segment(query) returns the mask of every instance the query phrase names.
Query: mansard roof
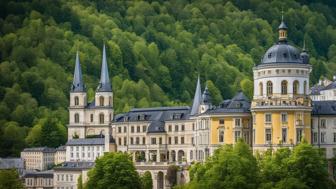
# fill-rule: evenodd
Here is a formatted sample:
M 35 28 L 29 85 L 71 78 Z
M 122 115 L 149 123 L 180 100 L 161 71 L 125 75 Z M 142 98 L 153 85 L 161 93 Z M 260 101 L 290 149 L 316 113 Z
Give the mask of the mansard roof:
M 78 139 L 74 139 L 68 140 L 69 141 L 65 144 L 68 146 L 72 146 L 87 145 L 104 145 L 105 143 L 105 139 L 103 138 L 82 138 Z
M 312 108 L 312 113 L 313 117 L 315 115 L 336 115 L 336 101 L 329 100 L 327 101 L 313 101 L 312 103 L 313 109 Z
M 217 107 L 212 108 L 205 112 L 205 114 L 209 114 L 228 113 L 250 113 L 250 108 L 251 104 L 248 98 L 240 91 L 231 99 L 225 100 Z
M 189 114 L 190 108 L 186 106 L 181 106 L 183 107 L 167 107 L 145 108 L 135 108 L 128 112 L 124 114 L 120 114 L 115 116 L 115 122 L 149 122 L 149 126 L 147 130 L 148 133 L 158 133 L 165 132 L 165 128 L 164 126 L 166 121 L 182 120 L 186 120 L 189 119 Z

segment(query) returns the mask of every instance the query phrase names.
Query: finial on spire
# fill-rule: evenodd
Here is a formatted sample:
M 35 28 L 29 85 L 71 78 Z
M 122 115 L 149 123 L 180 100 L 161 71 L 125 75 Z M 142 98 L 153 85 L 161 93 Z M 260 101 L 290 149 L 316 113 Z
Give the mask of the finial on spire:
M 304 51 L 305 53 L 306 49 L 305 40 L 305 38 L 303 42 L 303 47 L 302 51 Z
M 281 13 L 281 20 L 283 23 L 283 17 L 284 19 L 283 15 L 284 11 L 283 13 L 283 8 L 282 6 Z
M 279 34 L 279 42 L 286 42 L 287 40 L 287 29 L 288 29 L 285 23 L 284 22 L 283 10 L 282 8 L 281 15 L 282 13 L 281 18 L 281 22 L 278 28 Z
M 105 43 L 104 42 L 103 49 L 102 58 L 101 75 L 99 85 L 97 89 L 97 91 L 104 92 L 112 92 L 112 89 L 109 78 L 107 62 L 106 55 Z

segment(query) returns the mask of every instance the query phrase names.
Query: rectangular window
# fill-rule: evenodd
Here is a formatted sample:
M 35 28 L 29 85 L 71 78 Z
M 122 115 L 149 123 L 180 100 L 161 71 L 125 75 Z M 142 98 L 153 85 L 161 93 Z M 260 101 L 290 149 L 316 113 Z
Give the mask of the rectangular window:
M 134 133 L 134 126 L 131 126 L 131 133 Z
M 140 138 L 138 137 L 136 137 L 136 144 L 139 145 L 140 143 Z
M 124 133 L 128 132 L 127 131 L 126 125 L 124 128 Z
M 143 137 L 142 144 L 146 144 L 146 139 L 147 138 Z
M 235 119 L 235 127 L 240 127 L 241 125 L 241 119 Z
M 326 120 L 325 119 L 321 119 L 320 129 L 321 128 L 322 129 L 326 129 Z
M 156 144 L 156 138 L 151 138 L 151 144 Z
M 296 135 L 297 143 L 300 143 L 301 140 L 303 135 L 303 129 L 297 128 L 296 131 Z
M 288 118 L 287 113 L 282 113 L 281 116 L 281 122 L 283 123 L 287 123 L 288 122 Z
M 133 145 L 134 140 L 132 136 L 130 139 L 130 144 Z
M 137 133 L 140 133 L 140 126 L 137 126 Z
M 303 113 L 297 113 L 296 116 L 296 125 L 304 125 L 303 118 Z
M 224 131 L 225 130 L 221 129 L 219 131 L 219 139 L 218 139 L 220 143 L 223 143 L 224 141 Z
M 321 143 L 325 143 L 326 139 L 326 133 L 325 132 L 321 132 Z
M 119 138 L 118 141 L 119 141 L 119 145 L 121 145 L 121 138 Z
M 169 125 L 168 127 L 168 131 L 171 132 L 172 130 L 172 125 Z
M 266 114 L 265 115 L 265 123 L 271 123 L 272 121 L 272 114 L 268 113 Z
M 184 137 L 181 137 L 181 144 L 184 144 Z
M 178 131 L 178 125 L 175 125 L 175 131 Z
M 162 144 L 162 138 L 160 136 L 159 140 L 159 144 Z
M 145 124 L 144 126 L 143 124 L 143 132 L 146 132 L 146 128 L 147 129 Z
M 194 137 L 191 137 L 191 142 L 193 146 L 194 144 Z
M 265 129 L 265 139 L 266 143 L 271 143 L 272 139 L 272 133 L 271 129 Z
M 118 127 L 118 133 L 121 133 L 122 128 L 120 127 Z
M 93 122 L 93 118 L 94 118 L 92 113 L 91 115 L 90 113 L 90 122 Z
M 219 119 L 219 123 L 220 125 L 224 125 L 224 119 Z
M 282 143 L 286 143 L 287 141 L 287 128 L 282 128 Z
M 185 125 L 181 125 L 181 130 L 184 131 L 185 129 Z
M 168 144 L 171 144 L 171 137 L 169 137 L 168 140 Z
M 235 141 L 236 143 L 239 139 L 240 137 L 241 139 L 241 132 L 239 131 L 235 131 Z
M 175 144 L 178 144 L 178 137 L 173 138 L 175 139 Z
M 127 139 L 128 138 L 124 137 L 124 144 L 126 147 L 127 143 Z
M 195 129 L 195 124 L 193 122 L 192 127 L 193 132 Z
M 315 132 L 313 134 L 313 143 L 317 143 L 318 141 L 318 134 L 319 133 Z

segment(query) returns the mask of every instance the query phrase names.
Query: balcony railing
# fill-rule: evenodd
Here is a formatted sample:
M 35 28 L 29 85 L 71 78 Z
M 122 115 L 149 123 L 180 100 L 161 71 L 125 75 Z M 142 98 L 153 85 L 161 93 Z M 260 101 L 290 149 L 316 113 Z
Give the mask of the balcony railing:
M 307 97 L 300 95 L 295 96 L 291 97 L 287 95 L 285 96 L 280 96 L 282 97 L 275 96 L 269 97 L 266 99 L 264 98 L 260 99 L 256 99 L 252 101 L 252 108 L 255 107 L 270 107 L 268 106 L 275 107 L 292 107 L 303 106 L 310 107 L 311 105 L 311 100 Z

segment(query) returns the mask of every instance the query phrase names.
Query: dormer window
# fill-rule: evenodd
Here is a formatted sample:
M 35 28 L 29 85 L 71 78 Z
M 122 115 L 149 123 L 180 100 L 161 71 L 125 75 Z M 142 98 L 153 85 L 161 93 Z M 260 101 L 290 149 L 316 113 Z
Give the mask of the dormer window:
M 174 115 L 173 113 L 173 118 L 174 120 L 181 119 L 182 115 L 181 113 L 175 113 Z
M 139 114 L 138 116 L 138 120 L 141 121 L 145 120 L 146 119 L 146 115 L 144 114 Z
M 269 53 L 268 56 L 268 58 L 271 58 L 272 57 L 272 53 Z
M 287 58 L 287 53 L 283 53 L 283 57 L 286 58 Z

